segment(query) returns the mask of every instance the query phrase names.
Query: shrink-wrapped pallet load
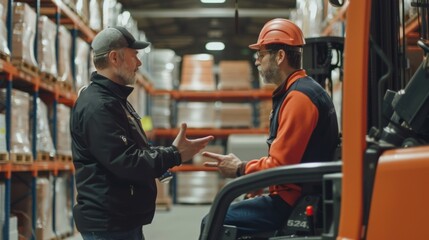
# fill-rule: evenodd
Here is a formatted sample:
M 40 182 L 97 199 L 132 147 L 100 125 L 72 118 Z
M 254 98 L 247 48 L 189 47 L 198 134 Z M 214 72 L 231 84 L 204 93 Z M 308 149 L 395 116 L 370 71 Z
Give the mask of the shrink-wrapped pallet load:
M 215 103 L 211 102 L 181 102 L 177 104 L 177 122 L 175 126 L 180 127 L 181 123 L 187 123 L 188 128 L 216 128 L 218 124 L 217 125 L 217 120 Z
M 217 104 L 217 108 L 218 124 L 218 128 L 249 128 L 253 127 L 253 108 L 251 103 L 221 103 Z
M 156 178 L 157 195 L 156 199 L 156 203 L 157 209 L 164 208 L 162 209 L 170 210 L 172 204 L 172 200 L 170 195 L 169 194 L 169 184 L 162 183 L 157 179 Z
M 118 17 L 119 15 L 122 11 L 122 5 L 120 2 L 119 4 L 117 0 L 104 0 L 103 3 L 103 9 L 102 13 L 103 19 L 103 28 L 106 28 L 110 26 L 117 26 L 118 24 Z
M 13 89 L 11 91 L 11 126 L 10 149 L 10 159 L 12 162 L 27 163 L 31 163 L 33 159 L 32 154 L 30 140 L 29 113 L 30 97 L 28 93 Z M 1 105 L 5 106 L 6 100 L 6 89 L 2 89 L 0 92 L 0 99 Z
M 76 4 L 75 2 L 76 8 L 76 12 L 81 18 L 86 25 L 88 23 L 89 15 L 89 1 L 87 0 L 76 0 Z
M 179 62 L 180 58 L 176 55 L 174 51 L 170 49 L 154 49 L 151 53 L 151 69 L 150 74 L 151 78 L 149 79 L 155 89 L 173 90 L 174 86 L 177 86 L 179 81 L 179 70 L 178 72 Z
M 10 55 L 10 50 L 8 47 L 8 41 L 7 37 L 8 35 L 8 31 L 6 25 L 6 20 L 8 4 L 9 0 L 0 0 L 0 57 L 4 59 L 7 59 Z
M 12 62 L 16 65 L 34 70 L 38 68 L 38 65 L 34 55 L 34 46 L 36 27 L 36 13 L 28 4 L 20 2 L 15 2 L 13 9 L 13 25 L 12 48 Z
M 89 84 L 89 53 L 90 49 L 89 44 L 79 37 L 77 37 L 76 40 L 76 49 L 74 62 L 75 66 L 75 87 L 76 91 L 78 91 L 84 86 Z
M 89 13 L 89 27 L 94 30 L 96 31 L 100 31 L 102 28 L 102 7 L 99 0 L 90 0 L 89 3 L 89 9 L 91 9 L 91 11 Z
M 216 89 L 215 77 L 214 72 L 214 59 L 212 55 L 208 54 L 194 54 L 192 55 L 186 55 L 183 57 L 181 79 L 180 90 L 196 90 L 211 91 Z
M 0 102 L 0 162 L 8 161 L 9 159 L 7 151 L 6 140 L 6 121 L 5 106 L 5 102 Z
M 71 160 L 71 137 L 69 124 L 70 114 L 70 108 L 65 105 L 61 104 L 58 104 L 57 107 L 57 154 L 60 155 L 60 160 Z
M 39 17 L 38 34 L 37 40 L 38 46 L 38 58 L 39 68 L 41 73 L 46 75 L 44 80 L 55 81 L 58 75 L 55 46 L 57 27 L 55 23 L 51 21 L 48 17 L 43 15 Z
M 177 199 L 177 203 L 196 204 L 204 204 L 211 203 L 219 190 L 221 182 L 219 178 L 218 172 L 202 171 L 187 171 L 185 172 L 177 172 L 176 177 L 177 191 L 176 189 Z
M 62 174 L 57 178 L 55 186 L 55 194 L 56 198 L 54 203 L 56 208 L 55 215 L 55 221 L 56 231 L 57 237 L 61 237 L 66 236 L 72 232 L 71 221 L 72 217 L 70 189 L 70 181 L 66 174 Z
M 19 239 L 31 239 L 34 233 L 34 229 L 32 228 L 33 210 L 33 199 L 31 196 L 31 189 L 29 184 L 31 184 L 32 178 L 31 174 L 21 174 L 18 181 L 11 181 L 11 185 L 10 189 L 12 189 L 9 194 L 10 199 L 10 203 L 14 203 L 9 205 L 11 214 L 17 217 L 18 221 Z M 37 201 L 37 205 L 39 206 L 41 202 Z M 41 239 L 40 237 L 36 239 Z M 35 218 L 38 216 L 34 216 Z
M 171 106 L 172 102 L 171 98 L 169 94 L 164 94 L 162 95 L 156 95 L 151 97 L 151 115 L 154 129 L 155 128 L 162 128 L 166 129 L 171 128 L 171 119 L 172 115 Z
M 59 43 L 58 56 L 59 54 L 58 63 L 58 80 L 61 84 L 61 86 L 67 88 L 64 90 L 71 90 L 73 83 L 73 78 L 71 70 L 71 50 L 72 38 L 70 32 L 65 26 L 61 25 L 59 27 Z
M 270 117 L 272 110 L 272 101 L 270 100 L 261 100 L 259 104 L 259 127 L 262 128 L 268 128 L 270 123 Z
M 36 150 L 38 154 L 38 160 L 48 160 L 51 158 L 55 157 L 55 149 L 53 143 L 49 122 L 48 115 L 48 109 L 46 104 L 39 98 L 37 100 L 37 108 L 36 141 L 37 145 Z M 33 125 L 33 120 L 34 120 L 32 112 L 34 112 L 32 108 L 30 112 L 31 124 L 31 128 Z M 30 139 L 32 138 L 30 134 Z
M 266 142 L 268 138 L 268 134 L 232 134 L 228 136 L 227 143 L 227 153 L 233 153 L 239 158 L 244 161 L 250 161 L 248 160 L 258 159 L 264 156 L 267 156 L 268 152 L 268 146 Z
M 36 193 L 37 199 L 37 206 L 36 229 L 36 239 L 45 240 L 55 239 L 55 234 L 52 227 L 53 225 L 52 219 L 53 213 L 52 209 L 53 203 L 52 198 L 53 200 L 53 189 L 52 178 L 42 177 L 37 177 L 37 183 L 36 187 L 37 191 Z
M 247 61 L 228 61 L 224 60 L 219 62 L 219 78 L 218 89 L 225 90 L 244 90 L 251 89 L 252 73 L 251 64 Z

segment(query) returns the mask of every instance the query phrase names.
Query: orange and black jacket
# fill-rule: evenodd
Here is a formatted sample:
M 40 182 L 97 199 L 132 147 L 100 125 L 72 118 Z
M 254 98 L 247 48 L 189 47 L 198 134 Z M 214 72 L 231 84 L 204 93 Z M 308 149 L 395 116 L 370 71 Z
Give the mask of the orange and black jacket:
M 309 162 L 331 161 L 339 141 L 338 132 L 338 124 L 335 109 L 330 97 L 327 93 L 317 82 L 307 75 L 304 70 L 298 70 L 290 75 L 273 93 L 272 100 L 273 105 L 272 112 L 270 116 L 270 134 L 267 141 L 269 148 L 269 155 L 265 157 L 247 162 L 245 166 L 245 174 L 280 166 Z M 270 194 L 279 194 L 288 204 L 293 205 L 301 194 L 301 189 L 298 185 L 292 184 L 270 186 Z

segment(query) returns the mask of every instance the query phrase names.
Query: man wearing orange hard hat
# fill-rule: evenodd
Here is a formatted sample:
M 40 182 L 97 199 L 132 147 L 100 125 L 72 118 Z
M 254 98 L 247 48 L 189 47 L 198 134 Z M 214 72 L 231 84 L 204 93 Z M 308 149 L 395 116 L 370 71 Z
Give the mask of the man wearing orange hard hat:
M 257 159 L 240 159 L 233 154 L 223 155 L 207 152 L 203 153 L 204 156 L 214 159 L 214 162 L 205 162 L 206 166 L 218 167 L 219 172 L 225 177 L 233 178 L 276 167 L 301 163 L 329 161 L 333 160 L 335 150 L 339 142 L 337 117 L 331 98 L 324 89 L 314 80 L 310 77 L 302 67 L 303 47 L 306 41 L 300 28 L 292 22 L 286 19 L 277 18 L 267 22 L 263 27 L 256 44 L 250 44 L 250 48 L 256 50 L 256 58 L 255 63 L 260 75 L 266 83 L 271 83 L 277 86 L 272 95 L 272 111 L 270 115 L 270 128 L 267 142 L 269 151 L 267 156 Z M 223 224 L 237 226 L 237 236 L 244 236 L 262 232 L 274 231 L 280 229 L 290 214 L 296 202 L 301 196 L 301 185 L 288 183 L 269 187 L 269 193 L 253 195 L 249 198 L 230 205 Z M 202 229 L 207 219 L 203 218 Z

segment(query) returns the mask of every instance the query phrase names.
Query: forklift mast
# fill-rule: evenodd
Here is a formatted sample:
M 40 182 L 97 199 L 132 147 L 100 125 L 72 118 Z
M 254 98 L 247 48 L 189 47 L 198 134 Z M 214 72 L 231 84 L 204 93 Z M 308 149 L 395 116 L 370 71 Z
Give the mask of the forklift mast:
M 421 239 L 427 235 L 425 218 L 429 213 L 428 208 L 422 208 L 429 199 L 429 194 L 424 190 L 429 180 L 429 151 L 427 135 L 429 101 L 428 96 L 429 78 L 427 44 L 427 17 L 428 1 L 415 1 L 414 6 L 420 8 L 422 25 L 420 43 L 426 55 L 420 67 L 411 79 L 407 79 L 407 66 L 404 34 L 400 32 L 401 27 L 399 1 L 373 1 L 367 0 L 357 1 L 351 0 L 348 9 L 345 48 L 345 56 L 343 110 L 343 136 L 341 212 L 338 239 Z M 387 90 L 391 91 L 384 100 L 383 96 Z M 367 141 L 369 131 L 373 141 Z M 413 139 L 410 145 L 406 139 Z M 373 160 L 366 161 L 371 155 Z

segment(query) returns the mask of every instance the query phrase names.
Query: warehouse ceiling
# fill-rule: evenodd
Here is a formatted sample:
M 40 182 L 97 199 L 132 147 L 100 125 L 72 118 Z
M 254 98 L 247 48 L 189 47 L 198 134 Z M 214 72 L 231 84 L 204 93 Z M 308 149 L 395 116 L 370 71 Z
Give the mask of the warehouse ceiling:
M 291 11 L 296 7 L 296 0 L 227 0 L 223 3 L 212 4 L 202 3 L 198 0 L 120 0 L 124 11 L 129 11 L 137 23 L 139 29 L 145 32 L 146 36 L 153 46 L 158 49 L 163 48 L 173 49 L 177 55 L 182 56 L 185 54 L 208 53 L 213 54 L 216 61 L 221 60 L 235 60 L 252 59 L 253 52 L 248 49 L 248 45 L 255 42 L 264 23 L 273 18 L 279 17 L 288 18 Z M 205 44 L 210 41 L 223 41 L 226 48 L 222 51 L 209 51 L 205 49 Z M 236 8 L 238 17 L 236 19 Z

